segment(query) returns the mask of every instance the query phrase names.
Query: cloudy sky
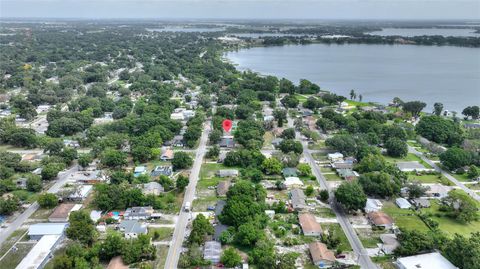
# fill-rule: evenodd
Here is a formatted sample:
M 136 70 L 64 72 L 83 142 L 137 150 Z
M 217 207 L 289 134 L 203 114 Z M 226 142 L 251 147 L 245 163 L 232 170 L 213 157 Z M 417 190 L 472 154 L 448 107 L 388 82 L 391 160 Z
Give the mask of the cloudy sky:
M 246 19 L 250 18 L 259 19 L 394 19 L 480 19 L 480 0 L 0 0 L 0 18 L 14 17 L 47 18 L 149 18 L 162 19 L 179 18 Z

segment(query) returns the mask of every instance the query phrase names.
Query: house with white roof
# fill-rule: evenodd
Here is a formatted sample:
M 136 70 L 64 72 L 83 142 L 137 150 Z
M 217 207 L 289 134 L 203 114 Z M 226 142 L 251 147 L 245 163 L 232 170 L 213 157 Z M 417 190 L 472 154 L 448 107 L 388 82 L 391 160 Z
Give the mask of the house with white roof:
M 455 266 L 438 252 L 429 253 L 399 258 L 398 257 L 396 264 L 399 269 L 441 269 L 459 269 Z
M 68 223 L 38 223 L 30 225 L 28 232 L 29 238 L 32 240 L 40 240 L 43 236 L 48 235 L 56 235 L 60 236 L 63 235 L 64 231 L 68 225 Z

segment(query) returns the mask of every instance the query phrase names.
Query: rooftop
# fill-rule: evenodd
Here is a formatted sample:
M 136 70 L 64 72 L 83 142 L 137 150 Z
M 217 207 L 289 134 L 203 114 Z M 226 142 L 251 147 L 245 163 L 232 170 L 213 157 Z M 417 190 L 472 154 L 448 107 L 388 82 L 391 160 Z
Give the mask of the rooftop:
M 439 253 L 434 251 L 433 253 L 423 254 L 412 256 L 400 258 L 397 261 L 398 264 L 402 265 L 402 268 L 407 269 L 440 269 L 438 268 L 445 269 L 459 269 L 456 267 Z
M 39 240 L 17 266 L 16 269 L 25 269 L 40 268 L 43 262 L 47 259 L 50 254 L 52 249 L 61 237 L 60 235 L 45 235 Z
M 320 224 L 318 223 L 313 215 L 309 213 L 303 213 L 299 214 L 299 222 L 301 227 L 305 234 L 306 233 L 310 233 L 312 232 L 321 233 L 322 231 Z
M 38 223 L 36 224 L 30 225 L 28 233 L 29 236 L 34 235 L 59 235 L 63 234 L 64 231 L 68 224 L 69 223 Z
M 320 242 L 314 242 L 309 244 L 309 248 L 312 259 L 315 263 L 326 260 L 333 262 L 335 261 L 335 256 L 333 252 L 329 250 L 328 249 L 326 245 Z

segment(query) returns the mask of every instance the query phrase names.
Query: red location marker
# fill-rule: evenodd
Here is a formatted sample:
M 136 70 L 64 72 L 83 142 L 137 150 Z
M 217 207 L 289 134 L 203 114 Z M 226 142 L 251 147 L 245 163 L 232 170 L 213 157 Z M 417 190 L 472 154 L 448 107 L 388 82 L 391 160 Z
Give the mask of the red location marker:
M 226 119 L 222 122 L 222 126 L 225 132 L 228 132 L 226 133 L 230 132 L 230 131 L 232 127 L 232 121 L 228 119 Z

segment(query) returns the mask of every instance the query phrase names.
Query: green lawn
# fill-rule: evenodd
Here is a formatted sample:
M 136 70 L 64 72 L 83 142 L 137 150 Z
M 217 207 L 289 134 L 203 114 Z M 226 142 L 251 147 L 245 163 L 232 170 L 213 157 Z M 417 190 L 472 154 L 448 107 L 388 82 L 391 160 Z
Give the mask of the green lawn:
M 229 168 L 228 168 L 222 164 L 218 163 L 205 163 L 203 164 L 202 164 L 200 172 L 200 178 L 204 178 L 213 177 L 218 170 L 225 169 L 231 169 Z M 234 169 L 236 168 L 231 168 Z
M 473 181 L 468 177 L 467 173 L 461 174 L 449 173 L 458 180 L 462 182 L 466 182 Z
M 157 246 L 156 260 L 154 262 L 154 268 L 158 269 L 162 269 L 164 268 L 169 248 L 166 246 L 159 245 L 161 246 Z
M 430 165 L 414 154 L 410 153 L 408 153 L 407 156 L 406 156 L 402 158 L 398 158 L 385 155 L 384 156 L 387 161 L 393 163 L 400 162 L 413 161 L 417 161 L 427 168 L 429 169 L 433 168 Z
M 272 132 L 267 131 L 269 132 L 265 132 L 264 137 L 264 144 L 263 146 L 267 148 L 271 148 L 273 145 L 271 143 L 274 138 L 273 134 L 272 133 Z
M 158 228 L 150 228 L 148 229 L 148 233 L 152 238 L 153 240 L 155 232 L 159 236 L 153 241 L 164 241 L 171 240 L 172 238 L 172 234 L 174 230 L 173 228 L 165 227 L 162 227 Z
M 10 251 L 1 261 L 0 259 L 1 268 L 4 269 L 14 269 L 28 253 L 33 247 L 36 244 L 32 243 L 19 243 L 21 244 L 16 244 L 17 249 L 14 253 L 14 251 Z
M 209 187 L 213 187 L 217 185 L 220 181 L 225 180 L 225 179 L 218 177 L 212 177 L 210 178 L 202 178 L 198 181 L 197 188 L 198 189 L 205 189 Z
M 439 228 L 446 233 L 450 235 L 455 235 L 453 234 L 457 233 L 461 234 L 465 236 L 471 235 L 470 234 L 475 231 L 480 231 L 480 221 L 476 221 L 466 224 L 460 222 L 450 217 L 446 216 L 444 212 L 439 211 L 439 206 L 438 201 L 431 201 L 431 208 L 422 209 L 423 212 L 428 212 L 432 214 L 432 219 L 433 219 L 439 222 Z
M 451 183 L 448 179 L 441 175 L 430 174 L 422 175 L 416 175 L 413 173 L 411 174 L 409 174 L 408 179 L 411 181 L 418 181 L 422 183 L 441 183 L 445 185 L 450 185 Z
M 345 100 L 344 102 L 348 103 L 351 106 L 355 106 L 355 107 L 359 106 L 362 107 L 366 106 L 370 106 L 373 105 L 365 102 L 361 102 L 352 100 Z
M 327 181 L 341 181 L 342 179 L 336 174 L 324 174 L 325 177 Z
M 215 196 L 217 195 L 211 195 L 213 196 L 204 197 L 200 197 L 196 199 L 193 201 L 192 210 L 195 211 L 207 211 L 207 207 L 210 206 L 214 206 L 217 202 L 219 199 Z
M 333 231 L 340 239 L 340 245 L 336 248 L 339 248 L 343 250 L 344 251 L 352 251 L 352 249 L 349 243 L 347 238 L 344 233 L 339 223 L 333 223 L 331 224 L 321 224 L 321 226 L 324 231 L 327 230 L 332 229 L 329 231 Z
M 410 230 L 428 231 L 429 229 L 418 216 L 415 215 L 414 211 L 407 209 L 400 209 L 397 205 L 392 202 L 388 201 L 383 203 L 383 207 L 382 211 L 383 211 L 394 219 L 395 223 L 398 227 L 403 228 Z
M 329 208 L 316 208 L 315 211 L 315 215 L 316 215 L 323 218 L 336 218 L 336 216 L 334 212 Z
M 11 234 L 1 246 L 0 251 L 0 256 L 3 256 L 13 245 L 16 241 L 20 239 L 20 237 L 28 230 L 24 229 L 18 229 Z

